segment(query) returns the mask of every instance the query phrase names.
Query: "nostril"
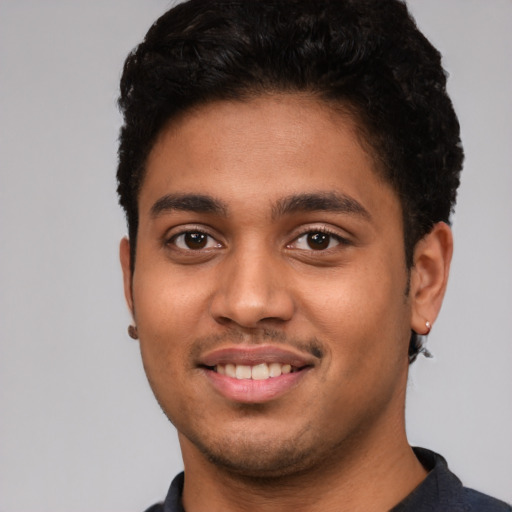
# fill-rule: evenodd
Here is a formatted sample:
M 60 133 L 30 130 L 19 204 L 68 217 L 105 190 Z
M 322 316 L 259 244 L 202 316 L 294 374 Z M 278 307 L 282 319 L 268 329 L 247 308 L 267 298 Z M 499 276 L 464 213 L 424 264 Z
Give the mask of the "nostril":
M 235 323 L 229 318 L 224 316 L 220 316 L 215 318 L 218 323 L 222 325 L 229 326 Z

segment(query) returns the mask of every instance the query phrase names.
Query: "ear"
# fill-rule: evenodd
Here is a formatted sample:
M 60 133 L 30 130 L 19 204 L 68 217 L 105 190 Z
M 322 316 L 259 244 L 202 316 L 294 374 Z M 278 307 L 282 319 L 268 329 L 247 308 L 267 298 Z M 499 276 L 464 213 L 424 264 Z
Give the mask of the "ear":
M 120 241 L 120 259 L 123 275 L 124 292 L 126 301 L 129 308 L 133 317 L 134 313 L 133 303 L 132 284 L 131 259 L 130 243 L 129 238 L 125 237 Z
M 414 263 L 411 273 L 411 287 L 410 291 L 411 305 L 411 329 L 418 334 L 428 334 L 431 328 L 426 325 L 428 321 L 432 326 L 436 319 L 442 304 L 447 284 L 451 259 L 453 251 L 453 239 L 450 227 L 445 222 L 438 222 L 426 236 L 417 243 L 414 252 Z

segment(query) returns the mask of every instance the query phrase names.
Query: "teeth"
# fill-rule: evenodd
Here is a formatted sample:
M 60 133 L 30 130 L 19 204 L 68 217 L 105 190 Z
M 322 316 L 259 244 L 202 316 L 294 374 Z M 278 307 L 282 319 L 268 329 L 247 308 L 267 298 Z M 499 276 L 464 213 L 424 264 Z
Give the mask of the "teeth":
M 283 374 L 287 374 L 296 370 L 289 364 L 273 363 L 268 364 L 264 363 L 253 366 L 245 365 L 237 365 L 229 363 L 224 365 L 218 365 L 214 368 L 217 373 L 241 380 L 253 379 L 254 380 L 265 380 L 269 378 L 279 377 Z
M 225 365 L 225 373 L 227 376 L 232 378 L 236 378 L 236 368 L 234 364 L 229 364 Z M 223 365 L 219 365 L 217 366 L 221 366 Z
M 282 369 L 282 365 L 278 363 L 271 363 L 269 366 L 269 371 L 270 377 L 276 377 L 280 376 L 282 372 L 281 367 Z
M 236 378 L 240 380 L 245 379 L 250 379 L 251 377 L 251 368 L 250 366 L 242 365 L 236 365 Z
M 269 368 L 267 364 L 263 363 L 252 367 L 251 371 L 251 375 L 253 380 L 264 380 L 269 378 Z

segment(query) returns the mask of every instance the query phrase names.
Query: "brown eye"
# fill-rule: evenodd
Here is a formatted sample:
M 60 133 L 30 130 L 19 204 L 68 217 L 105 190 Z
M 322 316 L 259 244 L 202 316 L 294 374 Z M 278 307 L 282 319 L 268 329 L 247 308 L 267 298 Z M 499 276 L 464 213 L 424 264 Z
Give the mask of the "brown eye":
M 316 233 L 309 233 L 307 236 L 307 243 L 309 247 L 314 250 L 321 250 L 326 249 L 329 247 L 331 240 L 331 235 L 325 233 L 320 232 Z
M 220 244 L 208 234 L 198 231 L 188 231 L 175 236 L 171 240 L 172 244 L 173 244 L 180 249 L 187 250 L 197 250 L 208 249 L 216 247 L 220 247 Z
M 207 244 L 207 235 L 203 233 L 185 233 L 184 236 L 184 242 L 189 249 L 200 249 L 204 248 Z
M 339 245 L 349 245 L 348 241 L 340 236 L 328 232 L 311 230 L 313 231 L 306 232 L 294 240 L 288 247 L 295 249 L 311 251 L 322 251 L 333 248 Z

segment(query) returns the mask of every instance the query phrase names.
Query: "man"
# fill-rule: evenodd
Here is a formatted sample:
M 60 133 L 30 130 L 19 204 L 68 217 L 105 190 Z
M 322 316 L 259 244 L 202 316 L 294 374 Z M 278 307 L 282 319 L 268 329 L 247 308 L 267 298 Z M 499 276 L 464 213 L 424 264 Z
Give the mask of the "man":
M 452 250 L 450 223 L 463 157 L 457 120 L 447 93 L 439 54 L 417 30 L 403 3 L 393 0 L 192 0 L 174 8 L 159 19 L 124 64 L 120 103 L 125 122 L 121 131 L 118 174 L 120 202 L 127 214 L 129 237 L 120 243 L 126 297 L 134 319 L 129 335 L 139 339 L 144 366 L 156 398 L 178 432 L 186 472 L 175 479 L 164 504 L 153 507 L 152 511 L 330 511 L 511 510 L 508 505 L 463 487 L 438 454 L 409 447 L 405 432 L 404 408 L 408 366 L 423 350 L 422 341 L 438 315 L 446 287 Z

